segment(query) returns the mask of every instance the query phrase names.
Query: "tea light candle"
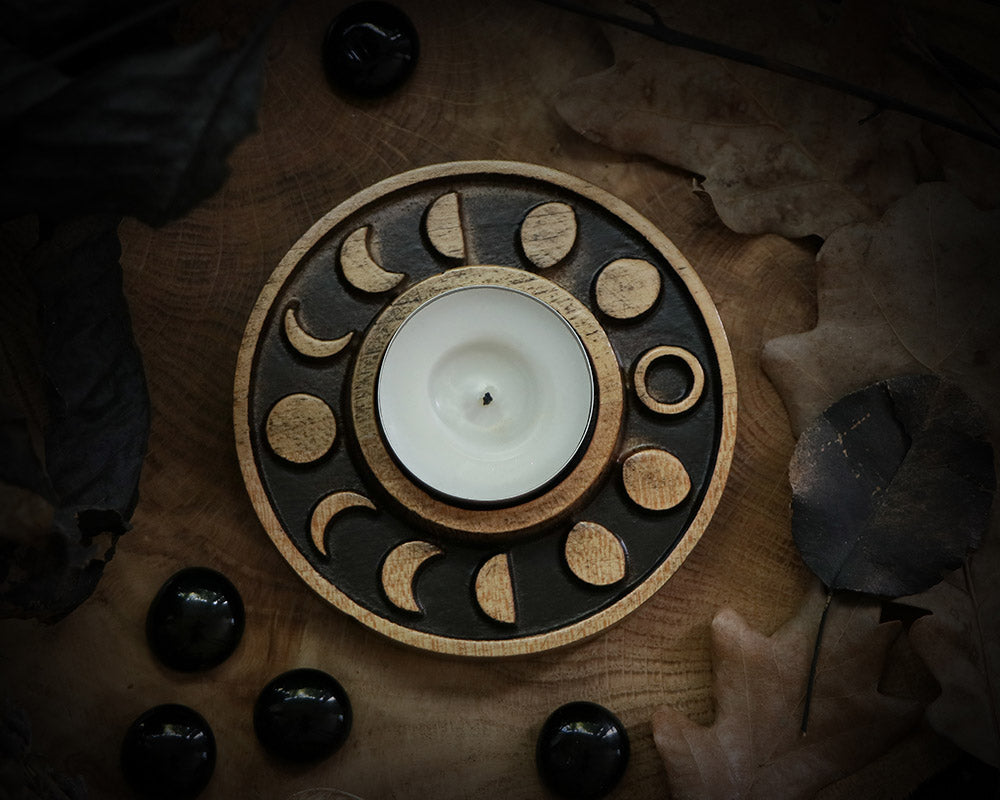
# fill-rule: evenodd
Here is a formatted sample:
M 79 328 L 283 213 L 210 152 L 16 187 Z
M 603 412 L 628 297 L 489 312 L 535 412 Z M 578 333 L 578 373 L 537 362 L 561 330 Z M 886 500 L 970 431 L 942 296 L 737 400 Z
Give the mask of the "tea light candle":
M 529 294 L 502 286 L 467 286 L 444 293 L 421 305 L 404 320 L 388 344 L 377 378 L 376 397 L 379 420 L 389 449 L 407 472 L 426 487 L 457 500 L 478 503 L 500 503 L 534 493 L 556 478 L 574 459 L 588 435 L 595 404 L 594 379 L 588 355 L 574 328 L 553 308 Z

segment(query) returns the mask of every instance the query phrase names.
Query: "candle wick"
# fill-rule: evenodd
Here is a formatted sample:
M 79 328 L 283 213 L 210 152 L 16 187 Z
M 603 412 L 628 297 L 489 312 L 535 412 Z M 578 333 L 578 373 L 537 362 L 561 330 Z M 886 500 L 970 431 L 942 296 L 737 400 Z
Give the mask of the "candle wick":
M 486 391 L 482 398 L 482 405 L 486 406 L 493 402 L 493 398 L 490 392 Z

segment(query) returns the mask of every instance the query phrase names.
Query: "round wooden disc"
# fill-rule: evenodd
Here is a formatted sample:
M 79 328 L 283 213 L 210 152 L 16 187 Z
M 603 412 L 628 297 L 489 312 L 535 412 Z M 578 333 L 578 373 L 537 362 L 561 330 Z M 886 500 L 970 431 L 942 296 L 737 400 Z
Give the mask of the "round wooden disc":
M 262 291 L 248 323 L 237 367 L 234 414 L 238 453 L 249 494 L 266 531 L 299 576 L 331 603 L 382 634 L 431 651 L 472 656 L 504 656 L 542 651 L 596 634 L 637 608 L 671 576 L 705 530 L 723 489 L 736 437 L 736 387 L 731 355 L 717 312 L 689 263 L 665 236 L 622 201 L 576 178 L 542 167 L 506 162 L 461 162 L 416 169 L 367 188 L 323 217 L 290 250 Z M 595 424 L 579 459 L 541 493 L 503 507 L 469 508 L 425 492 L 397 466 L 380 435 L 372 394 L 382 353 L 409 310 L 455 285 L 515 285 L 552 305 L 579 333 L 594 367 L 599 403 Z M 691 405 L 662 414 L 647 400 L 655 380 L 647 354 L 651 347 L 677 348 L 704 378 Z M 286 423 L 290 397 L 315 412 L 317 443 L 305 433 L 268 427 L 269 416 Z M 652 288 L 636 298 L 635 275 Z M 677 387 L 652 388 L 668 397 Z

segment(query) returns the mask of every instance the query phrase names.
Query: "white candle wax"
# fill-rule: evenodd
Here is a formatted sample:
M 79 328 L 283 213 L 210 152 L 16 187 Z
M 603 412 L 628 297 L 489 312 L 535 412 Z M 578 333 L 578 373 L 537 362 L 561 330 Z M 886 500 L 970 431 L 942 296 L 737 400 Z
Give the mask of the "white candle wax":
M 469 286 L 447 292 L 427 301 L 406 318 L 388 345 L 379 371 L 376 390 L 378 415 L 386 441 L 396 458 L 415 479 L 445 495 L 465 501 L 493 503 L 512 500 L 540 489 L 563 471 L 576 455 L 587 435 L 595 405 L 594 379 L 587 353 L 575 330 L 557 311 L 529 294 L 501 286 Z

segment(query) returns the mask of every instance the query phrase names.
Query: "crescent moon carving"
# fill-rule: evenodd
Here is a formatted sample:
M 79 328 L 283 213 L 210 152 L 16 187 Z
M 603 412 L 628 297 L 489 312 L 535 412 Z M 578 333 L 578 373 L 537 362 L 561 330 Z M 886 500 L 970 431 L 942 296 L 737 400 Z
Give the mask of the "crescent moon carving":
M 449 258 L 465 260 L 466 254 L 466 245 L 461 220 L 459 195 L 455 192 L 450 192 L 436 199 L 428 209 L 425 219 L 425 228 L 429 241 L 441 254 Z
M 344 276 L 352 286 L 360 290 L 371 293 L 381 293 L 393 288 L 406 276 L 402 273 L 390 272 L 382 268 L 371 255 L 369 245 L 371 226 L 365 226 L 356 230 L 346 237 L 341 247 L 340 262 Z
M 325 557 L 329 557 L 325 539 L 326 530 L 328 525 L 333 518 L 346 509 L 355 507 L 366 508 L 374 511 L 376 508 L 372 501 L 360 494 L 348 491 L 343 491 L 330 494 L 323 498 L 313 511 L 310 527 L 312 542 L 320 553 Z
M 284 317 L 284 331 L 287 339 L 293 348 L 302 355 L 312 358 L 324 358 L 332 356 L 338 353 L 349 343 L 353 336 L 353 330 L 336 339 L 328 340 L 316 338 L 303 329 L 298 321 L 295 307 L 289 307 L 286 311 Z
M 420 614 L 422 610 L 415 596 L 415 580 L 417 571 L 429 559 L 443 553 L 441 549 L 428 542 L 415 540 L 403 543 L 391 551 L 384 561 L 381 572 L 382 586 L 389 600 L 400 609 Z

